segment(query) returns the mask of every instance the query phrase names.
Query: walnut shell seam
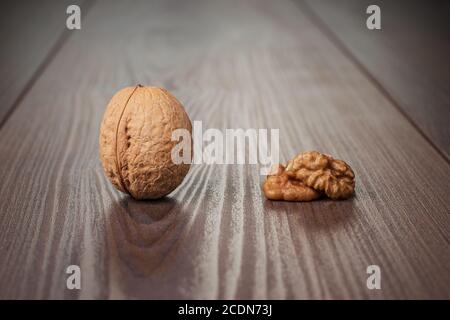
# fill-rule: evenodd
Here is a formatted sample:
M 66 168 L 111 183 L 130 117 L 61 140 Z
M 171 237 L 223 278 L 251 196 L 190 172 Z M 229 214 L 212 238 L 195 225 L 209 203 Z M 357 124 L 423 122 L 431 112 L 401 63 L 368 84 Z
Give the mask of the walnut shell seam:
M 118 143 L 117 143 L 119 132 L 120 125 L 124 114 L 130 100 L 133 95 L 139 87 L 142 87 L 142 85 L 138 84 L 131 93 L 126 102 L 121 112 L 119 119 L 117 123 L 115 138 L 115 151 L 116 159 L 117 171 L 119 175 L 119 182 L 121 186 L 126 192 L 126 193 L 131 194 L 126 185 L 123 178 L 120 157 L 118 153 Z

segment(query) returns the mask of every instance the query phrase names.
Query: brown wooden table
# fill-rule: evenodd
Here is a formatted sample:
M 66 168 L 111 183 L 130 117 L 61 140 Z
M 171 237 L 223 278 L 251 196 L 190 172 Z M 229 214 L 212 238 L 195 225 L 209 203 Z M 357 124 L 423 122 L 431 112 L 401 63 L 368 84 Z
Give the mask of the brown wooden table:
M 15 2 L 2 10 L 0 33 L 2 37 L 0 95 L 0 298 L 264 298 L 282 299 L 289 298 L 450 298 L 449 215 L 450 209 L 449 130 L 450 96 L 448 4 L 438 3 L 432 8 L 415 3 L 403 11 L 405 2 L 390 4 L 382 2 L 382 30 L 370 31 L 365 26 L 366 2 L 348 1 L 167 1 L 82 1 L 82 30 L 68 31 L 65 26 L 67 2 L 45 1 L 35 4 Z M 138 202 L 116 191 L 105 178 L 98 158 L 98 137 L 100 121 L 109 98 L 120 88 L 139 83 L 165 87 L 181 100 L 192 120 L 200 120 L 206 128 L 280 128 L 281 161 L 285 161 L 301 151 L 316 149 L 346 160 L 353 167 L 357 177 L 356 197 L 346 201 L 321 200 L 309 203 L 287 203 L 266 201 L 259 188 L 264 178 L 256 165 L 194 165 L 182 185 L 164 200 Z M 78 264 L 83 278 L 81 291 L 66 289 L 66 267 Z M 366 285 L 368 265 L 378 265 L 381 270 L 381 290 L 369 290 Z

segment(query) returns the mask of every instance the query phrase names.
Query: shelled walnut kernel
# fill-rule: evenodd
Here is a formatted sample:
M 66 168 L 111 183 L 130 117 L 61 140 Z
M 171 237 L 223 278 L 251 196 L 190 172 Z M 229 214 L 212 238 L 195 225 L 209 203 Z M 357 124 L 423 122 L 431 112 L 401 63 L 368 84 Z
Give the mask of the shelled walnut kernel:
M 296 185 L 300 184 L 304 187 L 312 189 L 319 195 L 324 194 L 333 199 L 344 199 L 348 198 L 354 193 L 355 183 L 354 178 L 355 176 L 353 171 L 347 163 L 316 151 L 309 151 L 300 154 L 288 162 L 286 168 L 280 165 L 283 169 L 275 177 L 269 175 L 264 183 L 263 190 L 268 199 L 277 200 L 286 200 L 284 196 L 273 197 L 273 194 L 280 195 L 284 195 L 292 185 Z M 298 200 L 290 200 L 293 201 L 308 201 L 297 197 Z
M 267 176 L 266 180 L 263 185 L 263 190 L 267 198 L 273 200 L 298 201 L 310 201 L 316 199 L 320 197 L 320 193 L 309 187 L 308 187 L 303 183 L 294 178 L 290 178 L 287 174 L 283 165 L 278 165 L 274 173 Z

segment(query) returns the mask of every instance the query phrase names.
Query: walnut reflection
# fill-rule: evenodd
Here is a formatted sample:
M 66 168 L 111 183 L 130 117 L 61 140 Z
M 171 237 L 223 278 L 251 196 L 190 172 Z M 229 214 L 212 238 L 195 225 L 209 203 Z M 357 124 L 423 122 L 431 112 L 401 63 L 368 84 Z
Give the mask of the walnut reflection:
M 170 263 L 170 257 L 176 254 L 178 240 L 186 221 L 190 216 L 177 200 L 172 198 L 164 198 L 160 200 L 144 201 L 138 201 L 128 197 L 124 197 L 119 202 L 112 205 L 108 217 L 112 232 L 110 244 L 114 246 L 115 251 L 119 260 L 119 265 L 130 270 L 134 276 L 143 277 L 148 277 L 164 267 L 165 263 Z M 124 269 L 124 274 L 128 272 Z
M 319 200 L 308 202 L 292 202 L 264 200 L 263 203 L 264 211 L 268 214 L 286 214 L 290 222 L 296 224 L 293 228 L 297 227 L 311 231 L 328 230 L 330 231 L 342 227 L 356 218 L 356 197 L 349 198 L 351 199 L 337 201 L 325 198 Z

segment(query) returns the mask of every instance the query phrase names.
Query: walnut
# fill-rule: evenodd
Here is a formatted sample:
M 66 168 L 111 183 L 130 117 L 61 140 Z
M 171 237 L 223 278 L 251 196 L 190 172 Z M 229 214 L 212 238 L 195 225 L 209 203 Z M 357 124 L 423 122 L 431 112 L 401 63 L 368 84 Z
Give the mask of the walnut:
M 190 168 L 190 164 L 173 164 L 171 157 L 171 150 L 178 142 L 171 139 L 173 129 L 185 128 L 192 134 L 192 126 L 189 118 L 180 102 L 164 88 L 138 86 L 123 88 L 113 96 L 104 115 L 100 131 L 100 157 L 106 175 L 115 187 L 137 199 L 153 199 L 163 197 L 180 185 Z
M 333 199 L 344 199 L 348 198 L 353 194 L 355 185 L 354 178 L 354 174 L 351 168 L 344 161 L 335 159 L 328 155 L 322 154 L 316 151 L 308 151 L 300 154 L 288 162 L 286 169 L 286 173 L 289 177 L 298 179 L 315 190 L 324 192 L 329 197 Z
M 263 185 L 263 191 L 266 197 L 271 200 L 300 201 L 310 201 L 319 198 L 322 194 L 307 186 L 303 183 L 294 178 L 289 177 L 286 173 L 284 165 L 278 165 L 276 168 L 274 173 L 267 176 L 265 181 Z

